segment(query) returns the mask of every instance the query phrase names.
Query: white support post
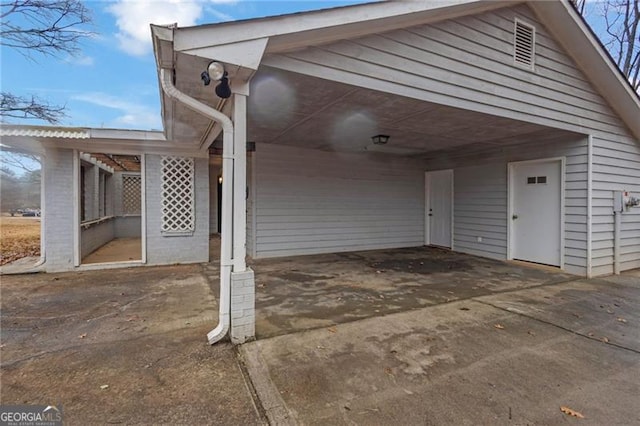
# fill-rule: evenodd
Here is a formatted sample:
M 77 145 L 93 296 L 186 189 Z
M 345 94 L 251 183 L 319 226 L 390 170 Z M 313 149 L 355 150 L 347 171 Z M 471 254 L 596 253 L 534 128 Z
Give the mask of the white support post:
M 246 102 L 247 98 L 244 94 L 234 94 L 233 111 L 233 118 L 235 131 L 233 139 L 235 163 L 234 161 L 233 210 L 233 268 L 234 272 L 242 272 L 246 270 L 246 185 L 247 181 L 246 174 L 247 169 L 246 152 Z
M 255 284 L 253 271 L 246 266 L 246 234 L 247 216 L 246 212 L 247 182 L 246 119 L 248 87 L 241 93 L 234 93 L 233 104 L 234 136 L 233 140 L 234 150 L 233 189 L 233 270 L 231 278 L 231 320 L 230 335 L 233 343 L 238 344 L 255 339 Z

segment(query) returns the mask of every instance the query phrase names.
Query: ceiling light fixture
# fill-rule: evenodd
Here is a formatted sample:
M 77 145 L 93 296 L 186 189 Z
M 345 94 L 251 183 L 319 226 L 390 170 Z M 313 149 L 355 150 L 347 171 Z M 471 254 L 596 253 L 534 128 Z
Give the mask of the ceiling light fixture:
M 387 143 L 390 137 L 391 136 L 387 135 L 379 134 L 371 137 L 373 144 L 378 145 L 383 145 Z
M 231 95 L 231 90 L 229 85 L 228 74 L 225 70 L 223 64 L 219 62 L 213 61 L 208 65 L 206 70 L 202 72 L 200 76 L 205 86 L 207 86 L 214 80 L 221 82 L 215 87 L 215 92 L 217 96 L 223 99 L 228 99 Z

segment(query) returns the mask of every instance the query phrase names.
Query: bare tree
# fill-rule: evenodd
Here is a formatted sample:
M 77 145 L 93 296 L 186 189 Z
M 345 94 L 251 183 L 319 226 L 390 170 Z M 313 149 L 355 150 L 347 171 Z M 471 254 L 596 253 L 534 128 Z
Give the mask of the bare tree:
M 52 124 L 60 123 L 58 122 L 67 115 L 64 113 L 65 106 L 61 106 L 51 105 L 46 101 L 34 96 L 27 97 L 14 95 L 8 92 L 0 92 L 0 117 L 6 117 L 28 119 L 40 119 Z
M 601 0 L 592 5 L 596 8 L 595 14 L 589 14 L 590 3 L 585 0 L 572 0 L 575 7 L 587 21 L 599 37 L 623 73 L 636 91 L 640 93 L 640 0 Z M 596 19 L 603 21 L 604 25 L 597 25 Z M 598 29 L 604 27 L 603 31 Z
M 41 158 L 37 155 L 20 152 L 16 152 L 4 149 L 0 149 L 0 160 L 3 169 L 12 171 L 15 174 L 16 169 L 20 171 L 24 174 L 28 174 L 36 172 L 41 169 Z
M 80 40 L 92 33 L 82 30 L 83 26 L 91 22 L 89 11 L 80 0 L 20 0 L 6 1 L 0 0 L 0 45 L 15 49 L 29 59 L 33 59 L 32 54 L 36 53 L 51 56 L 72 55 L 78 53 Z M 65 106 L 59 106 L 51 105 L 35 96 L 18 96 L 8 92 L 1 92 L 0 97 L 0 118 L 40 119 L 56 125 L 65 116 L 64 111 Z

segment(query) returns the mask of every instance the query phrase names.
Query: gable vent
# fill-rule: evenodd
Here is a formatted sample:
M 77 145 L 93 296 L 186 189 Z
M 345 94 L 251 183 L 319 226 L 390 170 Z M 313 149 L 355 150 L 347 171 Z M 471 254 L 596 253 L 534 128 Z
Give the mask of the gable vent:
M 514 40 L 514 59 L 515 63 L 521 65 L 532 68 L 534 64 L 535 44 L 535 27 L 524 23 L 518 20 L 515 21 Z

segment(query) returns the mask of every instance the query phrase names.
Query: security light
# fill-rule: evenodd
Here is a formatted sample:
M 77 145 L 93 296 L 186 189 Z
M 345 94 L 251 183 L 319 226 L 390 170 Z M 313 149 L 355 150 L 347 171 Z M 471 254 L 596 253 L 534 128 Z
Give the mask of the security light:
M 220 82 L 215 88 L 215 92 L 218 97 L 225 99 L 231 97 L 231 90 L 229 85 L 228 74 L 225 70 L 223 64 L 219 62 L 213 61 L 208 65 L 206 70 L 202 72 L 200 76 L 205 86 L 208 86 L 211 82 L 212 79 Z

